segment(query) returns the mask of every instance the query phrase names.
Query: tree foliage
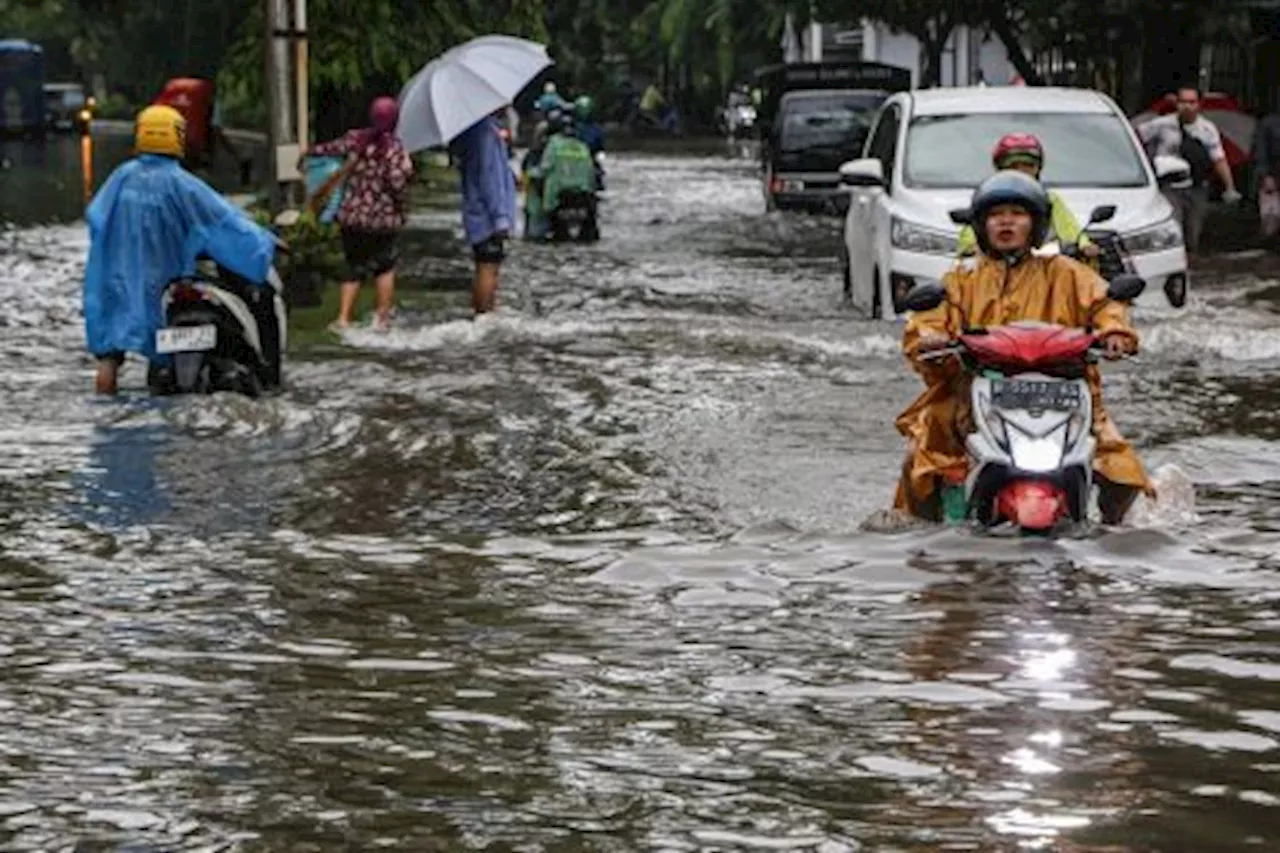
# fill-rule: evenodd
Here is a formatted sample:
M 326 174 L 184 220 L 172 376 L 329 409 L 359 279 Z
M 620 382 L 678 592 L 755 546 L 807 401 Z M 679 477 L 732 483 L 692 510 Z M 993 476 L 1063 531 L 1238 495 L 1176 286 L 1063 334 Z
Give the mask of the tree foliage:
M 729 86 L 761 65 L 778 61 L 784 20 L 790 12 L 802 26 L 811 14 L 824 21 L 849 22 L 868 17 L 919 39 L 926 59 L 921 82 L 937 82 L 943 47 L 954 28 L 966 24 L 988 28 L 1004 41 L 1024 77 L 1035 82 L 1028 57 L 1054 49 L 1078 66 L 1111 64 L 1172 16 L 1196 29 L 1208 18 L 1220 19 L 1243 0 L 1008 0 L 401 0 L 309 0 L 310 72 L 317 118 L 353 122 L 372 94 L 397 91 L 411 73 L 435 55 L 474 35 L 499 31 L 546 41 L 557 63 L 554 74 L 564 89 L 595 92 L 606 106 L 620 80 L 656 81 L 670 88 L 688 113 L 707 114 Z M 0 0 L 1 37 L 26 37 L 45 45 L 51 77 L 97 81 L 136 104 L 147 101 L 169 77 L 191 74 L 217 76 L 228 120 L 257 125 L 265 116 L 263 0 Z
M 337 105 L 339 114 L 360 108 L 376 93 L 396 93 L 408 78 L 434 56 L 471 37 L 486 33 L 504 33 L 546 40 L 542 0 L 368 0 L 308 0 L 309 75 L 319 109 Z M 265 29 L 263 4 L 255 1 L 246 15 L 238 39 L 229 51 L 218 78 L 225 109 L 231 117 L 250 124 L 260 124 L 265 117 L 264 42 Z

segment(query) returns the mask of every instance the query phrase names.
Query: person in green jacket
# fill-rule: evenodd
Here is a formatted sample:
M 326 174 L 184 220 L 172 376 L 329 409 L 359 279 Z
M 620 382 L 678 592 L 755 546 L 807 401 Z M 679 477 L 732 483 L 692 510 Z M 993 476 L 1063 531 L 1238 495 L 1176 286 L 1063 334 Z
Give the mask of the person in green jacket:
M 1001 138 L 992 153 L 993 167 L 998 171 L 1011 169 L 1021 171 L 1038 180 L 1042 171 L 1044 159 L 1043 149 L 1037 137 L 1029 133 L 1010 133 Z M 1078 245 L 1086 260 L 1098 257 L 1099 249 L 1083 232 L 1079 223 L 1064 200 L 1053 190 L 1049 188 L 1048 193 L 1051 205 L 1050 228 L 1046 241 L 1056 240 L 1063 246 Z M 977 254 L 976 236 L 971 226 L 965 225 L 958 235 L 958 255 L 963 258 Z
M 542 206 L 551 226 L 552 239 L 565 239 L 565 229 L 558 215 L 564 199 L 568 196 L 583 198 L 587 206 L 587 221 L 582 228 L 582 238 L 589 241 L 598 240 L 597 213 L 595 199 L 598 189 L 595 162 L 589 147 L 575 136 L 573 118 L 566 113 L 560 112 L 549 117 L 550 135 L 535 172 L 542 183 Z

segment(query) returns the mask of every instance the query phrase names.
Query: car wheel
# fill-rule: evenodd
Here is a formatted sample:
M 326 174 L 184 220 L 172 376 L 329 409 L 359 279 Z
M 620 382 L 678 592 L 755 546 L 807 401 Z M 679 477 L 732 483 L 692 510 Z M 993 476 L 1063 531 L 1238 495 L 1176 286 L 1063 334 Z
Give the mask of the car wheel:
M 873 272 L 871 279 L 872 287 L 872 292 L 870 318 L 873 320 L 878 320 L 883 319 L 883 310 L 881 297 L 880 276 L 880 272 L 877 267 Z
M 771 213 L 777 211 L 778 207 L 776 197 L 770 193 L 766 193 L 765 203 L 766 201 L 766 211 Z

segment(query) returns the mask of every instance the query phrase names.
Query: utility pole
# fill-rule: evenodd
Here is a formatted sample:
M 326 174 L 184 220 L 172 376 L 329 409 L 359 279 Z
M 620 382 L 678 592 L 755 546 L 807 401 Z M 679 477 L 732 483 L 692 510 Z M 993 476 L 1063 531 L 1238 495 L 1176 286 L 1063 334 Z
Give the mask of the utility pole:
M 273 179 L 271 189 L 271 208 L 276 214 L 296 203 L 294 186 L 300 177 L 297 168 L 300 151 L 291 94 L 289 36 L 290 0 L 264 0 L 266 8 L 265 56 L 269 121 L 268 130 Z
M 307 0 L 294 0 L 295 75 L 297 116 L 296 138 L 301 151 L 305 151 L 309 146 L 309 49 L 307 19 Z

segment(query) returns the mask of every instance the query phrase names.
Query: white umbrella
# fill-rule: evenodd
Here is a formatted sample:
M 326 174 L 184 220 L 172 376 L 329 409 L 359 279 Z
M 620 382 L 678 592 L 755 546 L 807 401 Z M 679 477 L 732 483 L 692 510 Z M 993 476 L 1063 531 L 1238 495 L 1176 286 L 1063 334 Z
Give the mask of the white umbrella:
M 544 45 L 509 36 L 483 36 L 454 48 L 426 65 L 403 88 L 399 97 L 400 114 L 397 134 L 409 152 L 446 145 L 477 122 L 510 103 L 543 70 L 553 64 Z

